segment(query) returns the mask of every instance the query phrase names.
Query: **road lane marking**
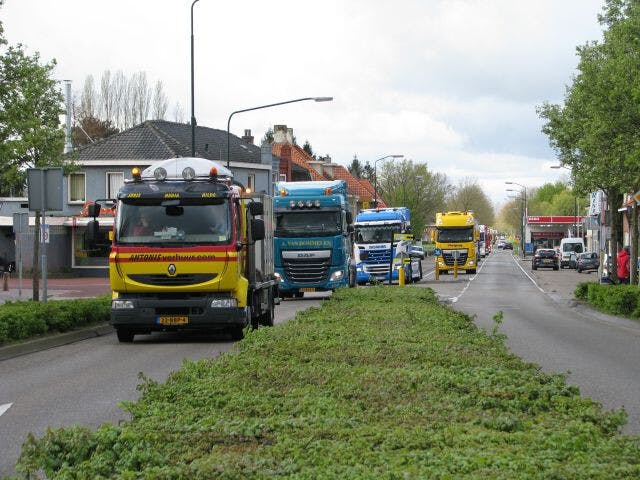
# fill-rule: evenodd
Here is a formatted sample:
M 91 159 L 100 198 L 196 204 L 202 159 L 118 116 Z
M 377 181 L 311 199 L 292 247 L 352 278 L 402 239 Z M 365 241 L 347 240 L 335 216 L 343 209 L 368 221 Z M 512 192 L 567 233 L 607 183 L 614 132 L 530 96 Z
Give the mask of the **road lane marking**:
M 459 300 L 469 287 L 470 285 L 480 273 L 486 263 L 486 262 L 483 261 L 480 265 L 475 274 L 470 278 L 465 286 L 459 295 L 451 299 L 451 303 L 455 303 Z
M 514 262 L 534 285 L 540 292 L 545 293 L 545 292 L 537 283 L 522 267 L 518 262 L 518 261 L 513 255 L 512 258 Z
M 12 405 L 12 403 L 7 403 L 9 404 L 0 405 L 0 416 L 2 416 Z

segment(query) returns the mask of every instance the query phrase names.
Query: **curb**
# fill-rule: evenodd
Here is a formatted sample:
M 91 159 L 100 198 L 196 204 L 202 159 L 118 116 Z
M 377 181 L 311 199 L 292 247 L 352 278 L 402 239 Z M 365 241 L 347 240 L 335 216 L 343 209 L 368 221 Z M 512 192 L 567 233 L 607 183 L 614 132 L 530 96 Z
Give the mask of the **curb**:
M 0 361 L 9 359 L 64 345 L 73 343 L 88 339 L 111 334 L 115 331 L 111 325 L 105 323 L 87 327 L 82 329 L 58 334 L 54 334 L 46 337 L 11 345 L 4 347 L 0 347 Z

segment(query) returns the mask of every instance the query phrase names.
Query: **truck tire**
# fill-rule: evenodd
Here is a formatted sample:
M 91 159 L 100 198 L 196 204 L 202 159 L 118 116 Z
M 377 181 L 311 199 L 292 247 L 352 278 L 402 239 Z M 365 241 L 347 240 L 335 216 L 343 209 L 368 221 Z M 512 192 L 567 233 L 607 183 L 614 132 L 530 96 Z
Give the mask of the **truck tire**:
M 120 328 L 116 328 L 116 332 L 119 342 L 124 343 L 132 343 L 134 338 L 134 332 L 129 329 L 121 327 Z
M 243 327 L 234 327 L 229 329 L 229 333 L 233 341 L 238 341 L 243 339 L 244 337 L 244 331 Z

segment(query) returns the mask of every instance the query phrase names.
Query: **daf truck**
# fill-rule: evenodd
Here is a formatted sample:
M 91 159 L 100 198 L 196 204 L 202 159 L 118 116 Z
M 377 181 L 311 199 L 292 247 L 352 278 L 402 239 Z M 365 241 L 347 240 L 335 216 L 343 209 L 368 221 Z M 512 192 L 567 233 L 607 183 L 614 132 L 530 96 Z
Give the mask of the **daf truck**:
M 456 269 L 472 274 L 477 272 L 478 258 L 478 243 L 480 238 L 478 226 L 473 213 L 469 211 L 451 211 L 436 214 L 436 224 L 433 233 L 436 250 L 441 253 L 436 257 L 436 268 L 439 273 L 447 273 Z
M 274 206 L 275 226 L 274 239 L 275 273 L 279 281 L 279 293 L 282 298 L 302 298 L 306 292 L 332 291 L 345 286 L 354 287 L 356 283 L 355 264 L 352 257 L 352 246 L 353 218 L 348 199 L 346 181 L 342 180 L 325 181 L 277 182 L 275 189 Z

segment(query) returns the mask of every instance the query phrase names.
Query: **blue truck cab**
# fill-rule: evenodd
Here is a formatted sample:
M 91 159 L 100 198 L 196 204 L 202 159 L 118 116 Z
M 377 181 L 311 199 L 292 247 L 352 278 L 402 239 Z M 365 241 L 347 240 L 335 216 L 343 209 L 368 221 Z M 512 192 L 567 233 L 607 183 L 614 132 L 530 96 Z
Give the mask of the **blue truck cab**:
M 347 196 L 347 183 L 343 180 L 326 181 L 276 182 L 274 202 L 274 218 L 275 222 L 274 241 L 275 272 L 279 280 L 279 291 L 282 298 L 302 297 L 305 292 L 330 291 L 346 286 L 352 287 L 356 285 L 355 263 L 352 258 L 353 244 L 353 220 Z
M 422 279 L 422 267 L 419 257 L 409 255 L 411 242 L 403 240 L 394 240 L 394 234 L 407 234 L 411 233 L 410 212 L 407 207 L 393 207 L 391 208 L 366 209 L 359 212 L 354 223 L 355 231 L 354 257 L 357 269 L 357 283 L 362 284 L 383 281 L 389 281 L 389 273 L 392 256 L 396 258 L 401 251 L 406 252 L 406 256 L 410 258 L 409 263 L 404 265 L 406 283 Z M 396 261 L 392 263 L 391 274 L 391 281 L 398 281 L 400 262 Z

